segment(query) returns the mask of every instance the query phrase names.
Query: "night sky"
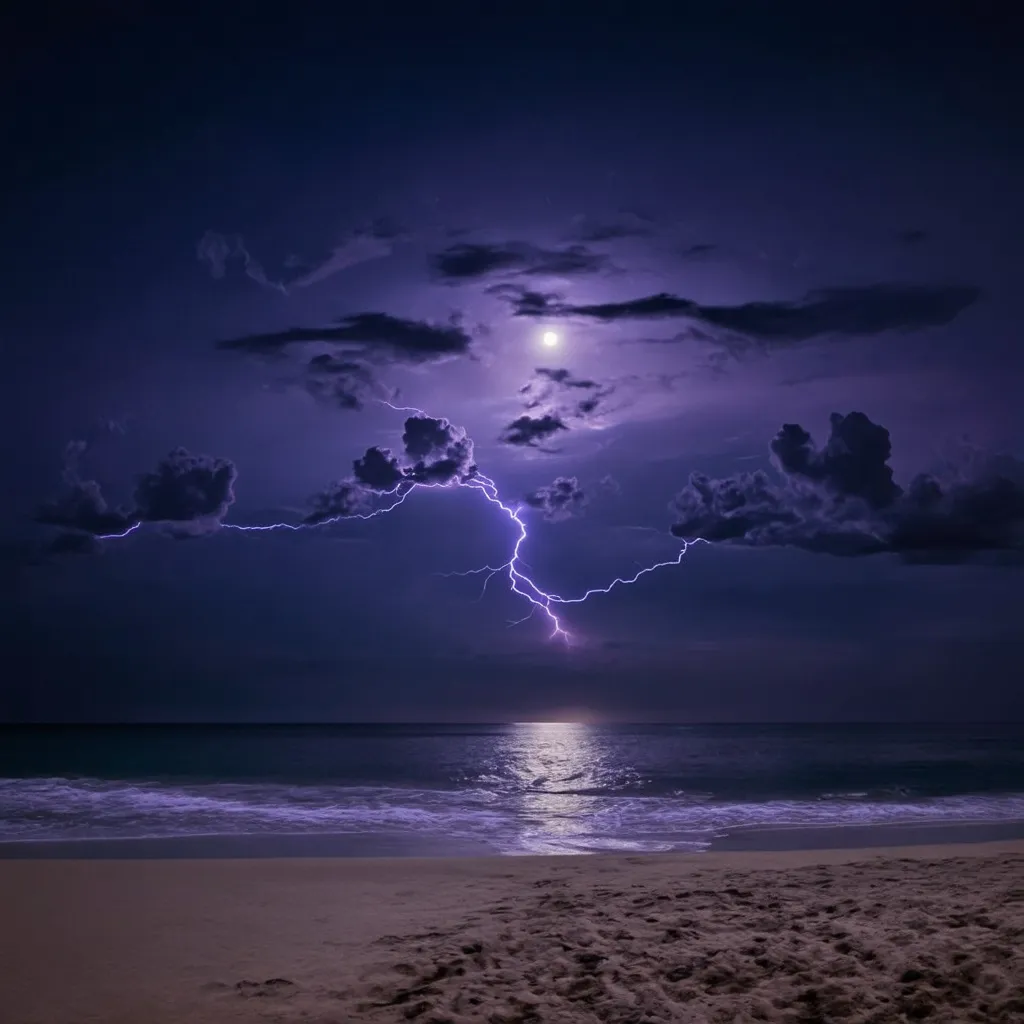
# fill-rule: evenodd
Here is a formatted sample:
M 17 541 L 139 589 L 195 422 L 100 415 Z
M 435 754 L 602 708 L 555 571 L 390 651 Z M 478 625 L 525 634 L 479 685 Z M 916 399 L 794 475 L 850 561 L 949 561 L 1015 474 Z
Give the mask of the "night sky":
M 602 16 L 590 6 L 424 5 L 420 14 L 274 15 L 240 4 L 233 16 L 142 16 L 111 3 L 77 15 L 4 14 L 2 217 L 2 650 L 2 720 L 763 720 L 998 719 L 1024 716 L 1024 494 L 1021 311 L 1024 229 L 1024 84 L 1012 4 L 908 5 L 683 4 Z M 557 612 L 572 639 L 552 638 L 549 618 L 509 590 L 508 575 L 443 577 L 510 558 L 516 526 L 478 490 L 483 474 L 528 527 L 521 568 L 543 589 L 571 597 L 677 555 L 685 541 L 702 538 L 678 564 Z M 221 524 L 313 523 L 341 514 L 333 525 L 245 534 Z M 398 497 L 407 499 L 387 516 L 353 519 Z

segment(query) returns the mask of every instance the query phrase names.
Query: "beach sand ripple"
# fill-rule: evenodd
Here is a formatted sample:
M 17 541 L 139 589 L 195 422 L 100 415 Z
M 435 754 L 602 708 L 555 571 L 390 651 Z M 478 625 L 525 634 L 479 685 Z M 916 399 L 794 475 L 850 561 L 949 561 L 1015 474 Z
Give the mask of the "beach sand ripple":
M 658 1022 L 791 1022 L 795 1024 L 978 1021 L 987 1024 L 1024 1021 L 1024 856 L 999 859 L 898 860 L 768 871 L 690 872 L 673 886 L 632 881 L 624 871 L 615 885 L 589 884 L 585 877 L 538 879 L 524 892 L 470 917 L 450 931 L 378 940 L 388 955 L 365 976 L 366 990 L 353 995 L 351 1020 L 518 1024 L 549 1021 L 651 1024 Z

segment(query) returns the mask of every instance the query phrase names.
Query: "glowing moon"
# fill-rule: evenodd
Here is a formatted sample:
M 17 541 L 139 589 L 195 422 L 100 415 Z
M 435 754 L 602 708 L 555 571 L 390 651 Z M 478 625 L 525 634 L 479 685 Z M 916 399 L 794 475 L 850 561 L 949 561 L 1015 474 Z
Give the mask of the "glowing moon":
M 559 337 L 557 333 L 551 330 L 544 332 L 541 339 L 543 344 L 548 347 L 555 347 L 559 341 Z

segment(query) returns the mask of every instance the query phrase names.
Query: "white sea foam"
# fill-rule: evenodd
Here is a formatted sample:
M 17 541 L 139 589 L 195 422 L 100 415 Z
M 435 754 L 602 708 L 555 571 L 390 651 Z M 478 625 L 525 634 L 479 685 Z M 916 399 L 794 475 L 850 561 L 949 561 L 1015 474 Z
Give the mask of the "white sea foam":
M 810 828 L 907 824 L 1000 823 L 1024 821 L 1024 794 L 954 796 L 920 799 L 894 793 L 882 800 L 861 792 L 826 794 L 814 800 L 721 801 L 706 793 L 643 796 L 572 791 L 503 792 L 498 788 L 433 789 L 269 784 L 170 784 L 62 778 L 0 779 L 0 840 L 12 841 L 238 835 L 335 834 L 479 844 L 498 853 L 565 853 L 611 851 L 659 851 L 706 848 L 714 837 L 747 829 Z

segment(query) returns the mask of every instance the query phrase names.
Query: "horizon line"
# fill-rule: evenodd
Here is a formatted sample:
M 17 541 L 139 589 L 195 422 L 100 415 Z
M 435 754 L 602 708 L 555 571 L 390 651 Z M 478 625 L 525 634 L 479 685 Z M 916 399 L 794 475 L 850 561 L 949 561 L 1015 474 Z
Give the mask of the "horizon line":
M 614 726 L 672 726 L 705 727 L 778 726 L 892 726 L 898 725 L 933 726 L 1024 725 L 1024 719 L 957 719 L 822 719 L 790 720 L 777 719 L 728 721 L 716 720 L 606 720 L 542 719 L 470 720 L 226 720 L 36 720 L 32 719 L 0 721 L 0 728 L 42 727 L 51 728 L 214 727 L 281 728 L 308 727 L 443 727 L 537 725 L 575 725 L 591 727 Z

